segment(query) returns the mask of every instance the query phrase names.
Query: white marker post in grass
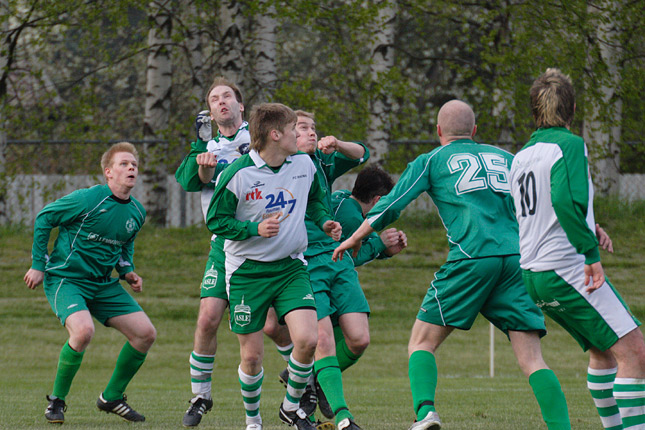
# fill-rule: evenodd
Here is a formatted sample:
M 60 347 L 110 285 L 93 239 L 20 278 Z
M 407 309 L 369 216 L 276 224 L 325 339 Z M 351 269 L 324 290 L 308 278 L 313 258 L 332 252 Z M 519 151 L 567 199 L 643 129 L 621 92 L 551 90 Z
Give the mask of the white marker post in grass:
M 489 364 L 489 373 L 491 378 L 495 377 L 494 376 L 494 333 L 495 329 L 494 325 L 490 322 L 490 326 L 489 333 L 490 331 L 489 352 L 490 359 Z

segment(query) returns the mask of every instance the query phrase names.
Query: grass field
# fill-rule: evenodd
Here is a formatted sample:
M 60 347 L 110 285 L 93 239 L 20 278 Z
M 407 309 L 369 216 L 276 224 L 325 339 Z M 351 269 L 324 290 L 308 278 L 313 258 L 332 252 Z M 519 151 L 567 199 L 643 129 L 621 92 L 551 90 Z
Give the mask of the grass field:
M 398 226 L 408 232 L 409 248 L 396 258 L 372 263 L 359 269 L 361 280 L 372 309 L 371 324 L 372 343 L 360 362 L 344 374 L 346 397 L 359 425 L 366 430 L 407 429 L 414 417 L 407 373 L 407 341 L 416 311 L 434 274 L 447 255 L 445 234 L 437 218 L 401 220 Z M 135 246 L 136 271 L 144 278 L 144 290 L 137 298 L 158 329 L 158 338 L 141 370 L 128 388 L 129 403 L 146 416 L 147 422 L 136 426 L 154 429 L 178 429 L 190 395 L 188 362 L 198 305 L 199 283 L 208 250 L 208 234 L 205 228 L 159 229 L 145 227 Z M 3 282 L 0 300 L 1 329 L 0 334 L 0 429 L 51 429 L 44 419 L 45 395 L 50 393 L 59 352 L 68 335 L 55 319 L 40 287 L 32 292 L 21 280 L 30 263 L 31 231 L 21 228 L 0 230 L 0 278 Z M 445 429 L 482 429 L 509 430 L 546 428 L 527 381 L 520 372 L 506 338 L 498 331 L 495 340 L 495 378 L 488 377 L 488 323 L 480 317 L 470 332 L 455 332 L 438 351 L 439 382 L 436 401 Z M 645 204 L 624 206 L 614 202 L 599 202 L 595 214 L 614 240 L 615 254 L 601 253 L 606 272 L 641 321 L 645 318 L 645 297 L 641 292 L 641 280 L 645 278 Z M 118 333 L 99 325 L 68 397 L 65 428 L 78 429 L 130 428 L 131 424 L 97 411 L 94 402 L 109 378 L 117 355 L 125 339 Z M 549 334 L 542 340 L 545 359 L 560 378 L 567 400 L 574 429 L 601 429 L 600 422 L 586 388 L 586 356 L 565 332 L 548 321 Z M 214 411 L 204 417 L 200 429 L 244 429 L 244 418 L 236 371 L 239 360 L 238 342 L 226 327 L 220 328 L 219 347 L 213 379 Z M 261 409 L 266 430 L 287 429 L 277 418 L 277 409 L 285 391 L 276 379 L 284 364 L 268 341 Z

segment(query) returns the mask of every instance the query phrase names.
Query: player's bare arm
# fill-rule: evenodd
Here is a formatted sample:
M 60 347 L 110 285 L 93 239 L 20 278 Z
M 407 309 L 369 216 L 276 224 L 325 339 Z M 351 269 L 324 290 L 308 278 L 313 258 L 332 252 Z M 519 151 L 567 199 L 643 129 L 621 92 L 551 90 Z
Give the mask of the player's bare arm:
M 605 231 L 605 230 L 601 228 L 599 224 L 596 224 L 596 235 L 598 239 L 599 243 L 599 245 L 602 249 L 606 250 L 611 253 L 613 253 L 613 244 L 609 236 Z
M 198 154 L 196 158 L 196 162 L 199 166 L 198 171 L 198 175 L 201 182 L 205 184 L 209 183 L 213 177 L 217 163 L 217 157 L 215 154 L 208 152 L 203 152 L 205 153 Z
M 25 273 L 24 280 L 29 289 L 34 289 L 41 284 L 44 278 L 44 272 L 31 268 Z
M 337 241 L 339 240 L 342 234 L 342 227 L 340 223 L 335 221 L 329 220 L 324 223 L 323 227 L 323 231 L 329 236 L 333 239 Z
M 330 154 L 337 151 L 351 159 L 358 159 L 364 156 L 365 152 L 365 147 L 353 142 L 342 141 L 333 136 L 326 136 L 318 141 L 318 147 L 324 154 Z
M 348 239 L 343 242 L 335 249 L 333 253 L 332 260 L 335 261 L 342 260 L 343 254 L 346 250 L 353 249 L 353 256 L 356 257 L 360 248 L 362 243 L 362 239 L 374 231 L 367 221 L 366 219 L 361 225 Z
M 584 268 L 585 276 L 585 280 L 584 285 L 587 286 L 586 292 L 590 294 L 592 293 L 603 285 L 605 281 L 605 277 L 603 268 L 600 261 L 599 261 L 590 265 L 585 265 Z
M 263 237 L 268 238 L 276 236 L 279 232 L 280 222 L 278 219 L 279 213 L 276 213 L 276 215 L 270 218 L 263 220 L 258 226 L 258 234 Z
M 133 291 L 138 293 L 142 291 L 142 278 L 139 276 L 134 272 L 130 272 L 126 274 L 123 276 L 130 286 Z

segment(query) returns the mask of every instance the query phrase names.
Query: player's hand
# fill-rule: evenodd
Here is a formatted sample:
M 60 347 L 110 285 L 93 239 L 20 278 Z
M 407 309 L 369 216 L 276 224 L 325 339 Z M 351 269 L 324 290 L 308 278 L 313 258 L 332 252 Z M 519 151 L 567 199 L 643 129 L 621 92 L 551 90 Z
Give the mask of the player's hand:
M 196 161 L 197 165 L 207 167 L 216 167 L 217 165 L 217 157 L 215 154 L 208 152 L 203 152 L 205 153 L 201 153 L 196 156 Z
M 596 224 L 596 235 L 598 239 L 599 243 L 599 245 L 602 249 L 606 250 L 611 253 L 613 253 L 613 244 L 609 236 L 605 231 L 605 230 L 601 228 L 599 224 Z
M 407 247 L 407 238 L 406 234 L 402 231 L 397 231 L 394 229 L 396 233 L 396 237 L 397 239 L 395 243 L 387 247 L 384 251 L 386 255 L 391 256 L 397 254 Z
M 31 268 L 24 274 L 24 280 L 29 289 L 34 289 L 41 284 L 44 278 L 44 272 Z
M 329 236 L 336 241 L 340 240 L 342 233 L 342 228 L 341 224 L 335 221 L 328 220 L 324 223 L 323 228 L 324 232 Z
M 399 241 L 400 235 L 396 228 L 390 228 L 385 230 L 380 233 L 380 237 L 386 248 L 396 245 Z
M 333 136 L 326 136 L 318 141 L 318 147 L 323 153 L 327 154 L 331 154 L 338 149 L 338 140 Z
M 196 117 L 195 123 L 195 127 L 197 138 L 203 141 L 207 142 L 212 139 L 212 129 L 210 113 L 207 109 L 202 111 L 200 111 Z
M 280 224 L 279 217 L 281 212 L 277 212 L 270 217 L 264 220 L 258 225 L 258 234 L 262 237 L 270 238 L 276 236 L 279 232 Z
M 597 262 L 590 265 L 585 265 L 584 268 L 585 278 L 584 285 L 587 286 L 586 292 L 590 294 L 592 293 L 603 285 L 605 281 L 604 271 L 602 267 L 601 262 Z
M 133 291 L 138 293 L 142 291 L 142 278 L 135 273 L 136 272 L 130 272 L 126 274 L 125 273 L 124 277 L 126 281 L 130 286 Z
M 353 249 L 352 255 L 355 259 L 357 256 L 359 251 L 362 244 L 362 240 L 356 240 L 353 234 L 352 236 L 340 244 L 334 251 L 331 259 L 335 262 L 343 259 L 343 256 L 346 250 Z

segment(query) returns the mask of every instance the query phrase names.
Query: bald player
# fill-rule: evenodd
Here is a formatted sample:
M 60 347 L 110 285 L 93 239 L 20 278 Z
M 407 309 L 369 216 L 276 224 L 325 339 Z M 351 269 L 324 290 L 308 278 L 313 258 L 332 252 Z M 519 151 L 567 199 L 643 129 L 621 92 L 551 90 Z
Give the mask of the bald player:
M 447 232 L 449 251 L 447 261 L 436 273 L 418 312 L 409 343 L 409 376 L 416 419 L 409 430 L 441 429 L 441 422 L 434 403 L 437 380 L 436 350 L 454 329 L 469 330 L 479 312 L 508 336 L 521 369 L 528 378 L 549 430 L 571 429 L 565 398 L 558 379 L 545 363 L 541 354 L 540 337 L 546 333 L 543 315 L 530 298 L 522 281 L 519 260 L 518 226 L 512 211 L 512 202 L 508 180 L 512 157 L 510 153 L 489 145 L 479 144 L 472 140 L 477 129 L 473 110 L 463 101 L 452 100 L 440 108 L 437 120 L 437 132 L 442 146 L 420 156 L 408 165 L 395 187 L 374 206 L 359 229 L 334 251 L 333 260 L 342 259 L 344 250 L 353 249 L 356 254 L 361 245 L 362 238 L 374 231 L 380 231 L 397 219 L 401 211 L 422 193 L 427 192 L 437 207 Z

